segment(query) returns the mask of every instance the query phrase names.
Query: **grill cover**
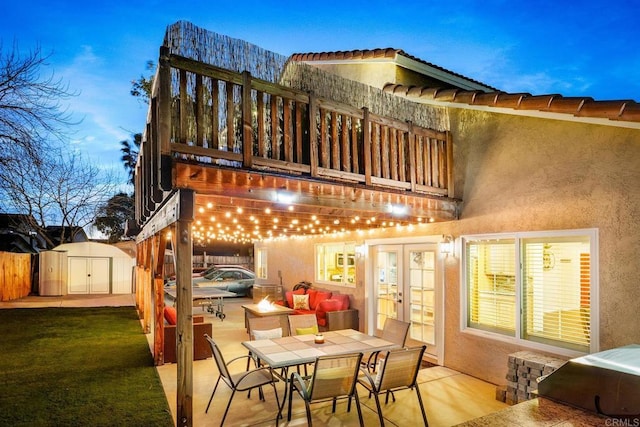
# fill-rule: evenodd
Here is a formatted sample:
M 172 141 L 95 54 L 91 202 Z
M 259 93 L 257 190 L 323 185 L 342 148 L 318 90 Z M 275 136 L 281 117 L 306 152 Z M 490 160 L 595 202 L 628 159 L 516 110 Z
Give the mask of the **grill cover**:
M 569 361 L 552 373 L 539 379 L 538 390 L 538 395 L 606 416 L 623 418 L 640 416 L 640 345 L 633 344 L 569 360 Z

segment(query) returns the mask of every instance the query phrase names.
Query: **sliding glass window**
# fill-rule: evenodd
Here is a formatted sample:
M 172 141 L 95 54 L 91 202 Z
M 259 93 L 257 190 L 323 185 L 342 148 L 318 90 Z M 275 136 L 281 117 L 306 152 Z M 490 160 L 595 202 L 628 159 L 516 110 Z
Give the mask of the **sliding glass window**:
M 597 230 L 568 230 L 559 232 L 518 233 L 510 235 L 470 236 L 464 237 L 464 267 L 466 308 L 464 322 L 465 328 L 493 333 L 519 340 L 586 353 L 591 351 L 592 331 L 596 317 L 595 302 L 592 297 L 597 290 L 595 274 Z

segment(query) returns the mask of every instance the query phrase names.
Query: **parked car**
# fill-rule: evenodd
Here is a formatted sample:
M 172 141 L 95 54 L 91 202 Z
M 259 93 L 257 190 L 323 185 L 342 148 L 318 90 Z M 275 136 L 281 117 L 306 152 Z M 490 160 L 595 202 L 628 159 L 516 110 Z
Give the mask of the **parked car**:
M 255 273 L 245 268 L 237 266 L 218 267 L 211 270 L 204 274 L 204 276 L 192 278 L 192 285 L 195 287 L 213 287 L 235 293 L 238 296 L 251 296 L 252 289 L 255 282 Z M 166 286 L 175 286 L 175 280 L 167 282 Z
M 252 270 L 240 265 L 230 264 L 215 264 L 213 265 L 208 267 L 203 270 L 199 275 L 200 276 L 204 276 L 213 272 L 217 271 L 231 268 L 232 269 L 241 269 L 253 273 Z M 196 277 L 195 274 L 194 277 Z
M 217 264 L 207 267 L 192 267 L 192 277 L 194 278 L 198 277 L 202 277 L 209 273 L 225 268 L 240 268 L 252 272 L 247 268 L 239 265 L 229 264 Z M 168 281 L 175 281 L 176 277 L 175 272 L 165 280 Z

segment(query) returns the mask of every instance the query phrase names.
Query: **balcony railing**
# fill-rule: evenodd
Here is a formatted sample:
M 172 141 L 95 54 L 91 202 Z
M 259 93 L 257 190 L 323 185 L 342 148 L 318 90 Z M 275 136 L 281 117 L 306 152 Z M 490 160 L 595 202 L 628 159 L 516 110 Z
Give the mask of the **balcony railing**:
M 448 133 L 424 128 L 405 122 L 373 114 L 366 108 L 356 108 L 252 77 L 248 72 L 238 73 L 171 54 L 165 49 L 161 50 L 160 66 L 153 90 L 150 111 L 137 174 L 137 188 L 148 195 L 138 208 L 145 217 L 162 198 L 161 190 L 171 191 L 171 164 L 176 160 L 194 162 L 204 165 L 229 166 L 252 170 L 268 170 L 329 180 L 353 182 L 375 187 L 452 197 L 452 142 Z

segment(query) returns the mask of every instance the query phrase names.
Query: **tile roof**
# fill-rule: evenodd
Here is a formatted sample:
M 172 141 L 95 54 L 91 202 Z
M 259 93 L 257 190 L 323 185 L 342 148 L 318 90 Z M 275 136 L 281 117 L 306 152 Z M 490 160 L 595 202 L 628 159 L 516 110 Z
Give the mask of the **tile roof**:
M 410 86 L 390 83 L 384 86 L 383 90 L 395 94 L 413 98 L 443 102 L 502 108 L 509 108 L 522 111 L 537 111 L 553 113 L 570 114 L 576 117 L 604 119 L 615 121 L 640 123 L 640 104 L 632 100 L 595 100 L 590 97 L 564 97 L 559 94 L 533 95 L 526 93 L 508 93 L 500 91 L 485 84 L 443 68 L 408 54 L 401 49 L 389 48 L 312 53 L 295 53 L 289 59 L 297 61 L 323 61 L 358 60 L 383 58 L 394 59 L 400 55 L 460 78 L 494 89 L 494 91 L 484 92 L 479 90 L 445 89 L 439 88 Z
M 294 53 L 289 59 L 300 62 L 305 61 L 322 61 L 361 60 L 387 58 L 391 60 L 395 60 L 397 56 L 401 56 L 457 77 L 491 89 L 497 89 L 483 83 L 460 74 L 451 71 L 444 68 L 411 55 L 400 49 L 390 48 L 382 48 L 359 50 L 327 52 L 311 53 Z
M 615 121 L 624 121 L 640 123 L 640 104 L 632 100 L 609 100 L 599 101 L 589 97 L 564 97 L 558 94 L 538 95 L 532 95 L 528 93 L 517 93 L 470 91 L 455 89 L 447 89 L 431 88 L 392 84 L 388 84 L 382 89 L 386 92 L 413 98 L 443 102 L 502 108 L 510 108 L 516 110 L 527 110 L 553 113 L 570 114 L 576 117 L 609 119 Z

